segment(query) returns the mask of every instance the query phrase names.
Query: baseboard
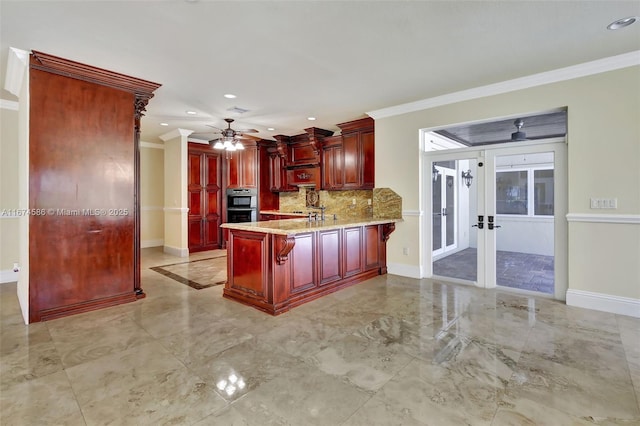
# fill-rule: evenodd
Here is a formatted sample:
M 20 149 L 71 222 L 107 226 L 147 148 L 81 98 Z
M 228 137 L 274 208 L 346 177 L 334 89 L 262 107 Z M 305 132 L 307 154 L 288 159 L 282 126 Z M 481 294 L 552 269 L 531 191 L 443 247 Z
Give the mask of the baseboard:
M 180 249 L 182 248 L 173 247 L 164 245 L 163 248 L 164 253 L 179 257 L 187 257 L 189 256 L 189 252 L 188 248 Z
M 163 246 L 164 244 L 164 240 L 162 239 L 154 239 L 150 240 L 141 240 L 141 248 L 158 247 Z
M 566 296 L 566 304 L 572 306 L 601 311 L 622 315 L 640 318 L 640 299 L 636 299 L 609 295 L 600 293 L 568 289 Z
M 390 274 L 402 276 L 411 278 L 420 279 L 422 274 L 421 273 L 421 268 L 418 266 L 404 264 L 392 263 L 387 263 L 387 272 Z
M 14 272 L 13 270 L 9 269 L 7 270 L 0 270 L 0 284 L 8 283 L 13 282 L 17 282 L 18 278 L 19 272 Z

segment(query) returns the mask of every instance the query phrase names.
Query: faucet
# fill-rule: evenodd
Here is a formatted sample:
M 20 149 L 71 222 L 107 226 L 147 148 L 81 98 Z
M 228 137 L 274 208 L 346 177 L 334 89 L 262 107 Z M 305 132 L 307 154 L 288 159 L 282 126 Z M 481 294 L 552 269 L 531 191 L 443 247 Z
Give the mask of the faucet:
M 321 216 L 320 220 L 323 221 L 325 221 L 325 214 L 326 206 L 322 205 L 319 206 L 321 207 L 312 207 L 312 208 L 321 210 Z M 317 212 L 316 214 L 316 221 L 317 219 Z

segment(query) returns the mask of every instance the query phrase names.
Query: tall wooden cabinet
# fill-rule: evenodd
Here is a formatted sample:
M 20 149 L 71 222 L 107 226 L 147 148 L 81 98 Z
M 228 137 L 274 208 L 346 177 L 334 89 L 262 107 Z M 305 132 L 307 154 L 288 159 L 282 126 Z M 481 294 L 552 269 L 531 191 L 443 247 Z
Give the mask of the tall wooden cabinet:
M 375 165 L 374 150 L 375 152 L 374 121 L 371 117 L 361 119 L 337 125 L 342 131 L 343 178 L 342 189 L 371 189 L 374 187 Z
M 190 252 L 196 252 L 221 248 L 222 194 L 221 154 L 206 145 L 190 143 L 188 149 L 188 243 Z
M 140 284 L 140 239 L 139 140 L 140 118 L 153 92 L 161 85 L 34 51 L 30 57 L 29 166 L 29 207 L 33 213 L 29 219 L 29 322 L 36 322 L 132 301 L 145 296 Z

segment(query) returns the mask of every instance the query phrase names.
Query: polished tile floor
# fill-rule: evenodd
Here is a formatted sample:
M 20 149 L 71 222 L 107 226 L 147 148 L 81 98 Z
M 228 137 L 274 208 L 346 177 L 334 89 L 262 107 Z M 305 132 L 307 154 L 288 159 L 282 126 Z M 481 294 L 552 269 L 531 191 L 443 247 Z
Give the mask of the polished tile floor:
M 22 324 L 13 284 L 1 284 L 0 425 L 474 425 L 640 425 L 640 319 L 575 308 L 548 299 L 389 275 L 377 277 L 297 308 L 275 318 L 221 297 L 222 285 L 196 290 L 148 268 L 180 261 L 155 249 L 144 249 L 142 280 L 148 298 L 129 304 L 27 326 Z M 208 253 L 192 255 L 191 260 L 204 259 Z
M 541 255 L 504 251 L 496 251 L 496 277 L 497 285 L 500 286 L 539 292 L 552 295 L 554 291 L 554 257 Z M 467 248 L 433 262 L 433 271 L 434 275 L 473 281 L 477 280 L 477 248 Z

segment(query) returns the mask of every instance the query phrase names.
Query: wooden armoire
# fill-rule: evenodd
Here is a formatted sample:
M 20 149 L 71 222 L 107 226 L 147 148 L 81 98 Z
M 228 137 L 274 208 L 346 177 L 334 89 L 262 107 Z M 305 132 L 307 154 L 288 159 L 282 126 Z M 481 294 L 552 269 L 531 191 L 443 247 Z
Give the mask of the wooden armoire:
M 29 208 L 32 213 L 29 219 L 29 322 L 36 322 L 133 301 L 145 296 L 140 284 L 140 246 L 139 143 L 140 119 L 150 98 L 160 85 L 146 81 L 39 52 L 33 51 L 30 57 L 29 88 Z

